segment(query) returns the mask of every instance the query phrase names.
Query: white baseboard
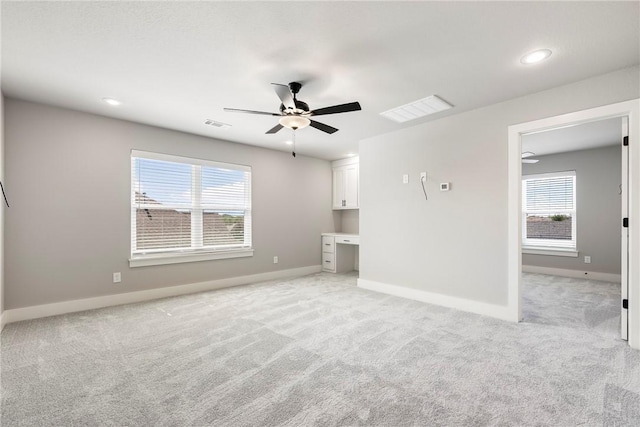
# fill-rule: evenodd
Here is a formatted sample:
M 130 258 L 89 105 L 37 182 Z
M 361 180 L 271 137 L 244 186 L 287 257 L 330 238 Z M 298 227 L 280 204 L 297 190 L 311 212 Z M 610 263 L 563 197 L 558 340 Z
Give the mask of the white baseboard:
M 388 284 L 362 279 L 358 279 L 358 287 L 365 289 L 432 304 L 456 309 L 508 321 L 517 322 L 518 320 L 516 310 L 512 309 L 507 306 L 494 305 L 477 301 L 459 298 L 400 286 Z
M 2 323 L 9 323 L 82 311 L 106 307 L 140 302 L 169 297 L 218 289 L 270 280 L 306 275 L 321 272 L 321 265 L 311 266 L 229 278 L 197 283 L 124 293 L 48 304 L 7 310 L 2 314 Z
M 6 319 L 4 311 L 0 314 L 0 332 L 1 332 L 5 325 L 5 319 Z
M 522 265 L 522 271 L 524 272 L 559 276 L 564 277 L 579 278 L 596 280 L 608 282 L 621 283 L 621 274 L 615 274 L 594 272 L 579 270 L 575 270 L 545 267 L 526 265 Z

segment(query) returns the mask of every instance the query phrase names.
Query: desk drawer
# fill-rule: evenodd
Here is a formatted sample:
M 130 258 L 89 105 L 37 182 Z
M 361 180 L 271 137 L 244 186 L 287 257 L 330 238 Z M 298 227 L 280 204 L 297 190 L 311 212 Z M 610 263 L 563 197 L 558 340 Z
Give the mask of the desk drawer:
M 337 236 L 336 238 L 335 236 L 335 243 L 338 244 L 346 244 L 359 245 L 359 236 L 355 237 L 350 236 L 346 237 L 341 236 Z
M 332 236 L 322 236 L 322 252 L 333 253 L 335 252 L 335 238 Z
M 322 256 L 322 269 L 327 271 L 331 271 L 334 272 L 335 270 L 335 255 L 332 253 L 323 253 Z

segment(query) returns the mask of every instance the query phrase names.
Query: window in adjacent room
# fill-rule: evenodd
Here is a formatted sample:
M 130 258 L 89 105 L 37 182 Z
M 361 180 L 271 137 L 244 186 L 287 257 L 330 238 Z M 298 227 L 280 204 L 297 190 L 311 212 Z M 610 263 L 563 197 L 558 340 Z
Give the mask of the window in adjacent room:
M 131 156 L 131 266 L 141 266 L 247 256 L 252 256 L 251 229 L 251 167 L 133 150 Z
M 523 176 L 522 184 L 523 206 L 522 218 L 522 239 L 523 253 L 528 249 L 538 249 L 562 252 L 563 251 L 576 252 L 576 176 L 575 171 L 558 172 Z

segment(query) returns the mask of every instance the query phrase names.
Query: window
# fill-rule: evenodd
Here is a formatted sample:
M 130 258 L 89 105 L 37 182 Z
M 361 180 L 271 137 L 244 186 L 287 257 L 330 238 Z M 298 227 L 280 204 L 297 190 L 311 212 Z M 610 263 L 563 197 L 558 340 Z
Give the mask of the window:
M 131 267 L 246 256 L 252 256 L 251 241 L 251 167 L 133 150 L 131 156 L 132 175 L 131 196 Z
M 529 248 L 543 249 L 559 251 L 576 251 L 576 179 L 575 170 L 562 172 L 523 176 L 522 185 L 523 202 L 522 243 L 524 249 Z

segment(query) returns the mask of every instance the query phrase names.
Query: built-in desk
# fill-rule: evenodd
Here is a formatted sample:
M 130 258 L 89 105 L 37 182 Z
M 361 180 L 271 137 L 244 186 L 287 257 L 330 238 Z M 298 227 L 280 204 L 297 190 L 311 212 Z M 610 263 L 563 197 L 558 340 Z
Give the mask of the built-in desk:
M 359 235 L 343 233 L 322 233 L 322 267 L 323 271 L 335 273 L 339 273 L 351 271 L 357 268 L 357 260 L 359 241 Z

